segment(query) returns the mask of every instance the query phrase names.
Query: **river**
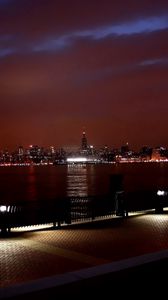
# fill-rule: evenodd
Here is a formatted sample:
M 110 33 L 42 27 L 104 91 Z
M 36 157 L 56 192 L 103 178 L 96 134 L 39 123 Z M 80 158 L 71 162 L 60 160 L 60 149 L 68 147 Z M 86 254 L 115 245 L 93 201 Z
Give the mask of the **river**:
M 122 163 L 120 164 L 108 164 L 86 165 L 79 165 L 35 166 L 18 167 L 14 166 L 6 167 L 0 167 L 0 202 L 8 201 L 8 202 L 13 203 L 19 201 L 28 201 L 41 200 L 45 201 L 59 197 L 70 196 L 104 195 L 108 193 L 110 189 L 110 176 L 114 174 L 123 174 L 123 189 L 128 191 L 132 190 L 153 189 L 168 189 L 168 163 Z

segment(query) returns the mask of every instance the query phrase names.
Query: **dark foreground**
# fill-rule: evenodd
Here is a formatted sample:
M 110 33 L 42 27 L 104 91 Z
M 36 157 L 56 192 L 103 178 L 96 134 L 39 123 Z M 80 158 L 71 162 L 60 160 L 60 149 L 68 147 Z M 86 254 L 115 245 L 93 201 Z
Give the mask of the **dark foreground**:
M 44 230 L 39 229 L 26 231 L 25 228 L 18 230 L 14 230 L 6 237 L 1 237 L 0 258 L 0 299 L 46 299 L 73 298 L 77 299 L 81 298 L 92 297 L 96 298 L 99 294 L 103 297 L 126 296 L 133 298 L 151 296 L 162 296 L 166 294 L 167 290 L 168 248 L 168 214 L 165 210 L 163 214 L 147 213 L 126 218 L 115 217 L 115 218 L 87 223 L 66 226 L 55 230 L 49 227 Z
M 76 299 L 87 298 L 106 297 L 113 298 L 114 296 L 121 297 L 127 297 L 135 299 L 141 297 L 144 299 L 148 296 L 149 297 L 156 296 L 160 297 L 164 296 L 167 292 L 167 281 L 168 259 L 164 259 L 159 261 L 143 265 L 133 268 L 111 274 L 100 276 L 95 277 L 90 279 L 81 280 L 77 282 L 45 290 L 23 295 L 17 296 L 12 298 L 13 300 L 26 299 L 24 300 L 39 299 L 43 300 L 52 299 L 56 299 L 60 298 L 67 299 Z

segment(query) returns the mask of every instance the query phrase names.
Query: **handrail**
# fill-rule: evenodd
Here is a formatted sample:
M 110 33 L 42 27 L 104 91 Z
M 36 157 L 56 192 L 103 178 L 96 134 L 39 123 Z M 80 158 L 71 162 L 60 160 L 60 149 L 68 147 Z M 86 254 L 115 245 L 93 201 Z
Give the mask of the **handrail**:
M 40 200 L 29 202 L 24 201 L 17 203 L 9 204 L 11 203 L 0 202 L 0 226 L 1 232 L 5 232 L 10 231 L 11 228 L 16 227 L 53 223 L 53 226 L 64 224 L 71 224 L 71 222 L 78 222 L 82 220 L 92 220 L 98 217 L 101 217 L 117 215 L 124 217 L 128 216 L 128 212 L 145 211 L 143 210 L 155 209 L 155 211 L 161 213 L 164 207 L 168 207 L 168 193 L 157 193 L 157 191 L 146 190 L 146 191 L 140 190 L 142 191 L 130 192 L 119 191 L 105 195 L 80 197 L 66 197 L 47 200 L 42 199 Z

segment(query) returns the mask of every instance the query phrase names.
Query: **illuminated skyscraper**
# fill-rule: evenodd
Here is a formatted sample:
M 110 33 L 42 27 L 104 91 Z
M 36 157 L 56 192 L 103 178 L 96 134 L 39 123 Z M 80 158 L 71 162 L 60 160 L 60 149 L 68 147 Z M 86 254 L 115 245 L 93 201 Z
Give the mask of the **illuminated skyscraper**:
M 83 131 L 82 139 L 81 144 L 82 151 L 83 150 L 87 150 L 88 148 L 87 140 L 85 131 Z

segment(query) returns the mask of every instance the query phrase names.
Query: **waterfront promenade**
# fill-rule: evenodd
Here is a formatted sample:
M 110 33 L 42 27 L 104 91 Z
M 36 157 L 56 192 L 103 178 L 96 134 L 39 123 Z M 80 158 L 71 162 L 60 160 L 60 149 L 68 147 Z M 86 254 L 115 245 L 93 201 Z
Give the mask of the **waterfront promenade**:
M 41 299 L 52 299 L 51 295 L 54 295 L 53 300 L 60 296 L 74 297 L 89 296 L 90 292 L 96 292 L 104 294 L 117 291 L 118 295 L 132 293 L 134 287 L 138 288 L 140 293 L 145 285 L 150 291 L 164 293 L 164 281 L 168 275 L 163 276 L 163 271 L 167 270 L 168 262 L 168 213 L 166 209 L 163 214 L 156 214 L 153 212 L 142 214 L 129 216 L 128 218 L 114 217 L 110 219 L 99 220 L 88 223 L 77 224 L 73 224 L 56 229 L 53 229 L 50 225 L 44 229 L 37 227 L 25 228 L 17 230 L 13 229 L 7 237 L 0 236 L 0 299 L 34 299 L 38 297 Z

